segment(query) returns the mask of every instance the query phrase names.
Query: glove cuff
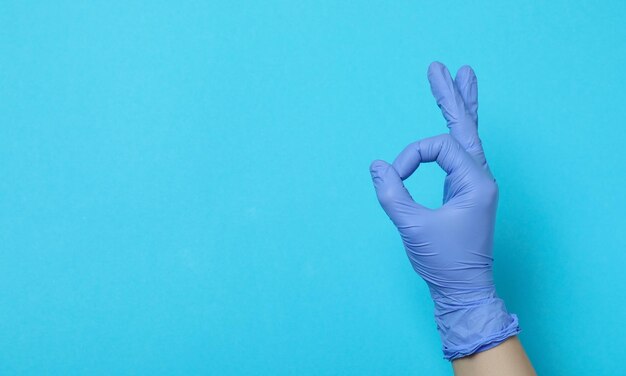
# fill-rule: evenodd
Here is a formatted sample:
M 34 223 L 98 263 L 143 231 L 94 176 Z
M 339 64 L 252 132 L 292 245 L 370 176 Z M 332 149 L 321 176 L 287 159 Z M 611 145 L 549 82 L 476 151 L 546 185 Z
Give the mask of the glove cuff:
M 443 295 L 431 290 L 435 306 L 435 319 L 442 341 L 442 347 L 444 358 L 451 361 L 455 359 L 493 348 L 503 342 L 508 338 L 520 332 L 517 315 L 509 314 L 503 300 L 498 297 L 494 289 L 488 291 L 455 293 Z

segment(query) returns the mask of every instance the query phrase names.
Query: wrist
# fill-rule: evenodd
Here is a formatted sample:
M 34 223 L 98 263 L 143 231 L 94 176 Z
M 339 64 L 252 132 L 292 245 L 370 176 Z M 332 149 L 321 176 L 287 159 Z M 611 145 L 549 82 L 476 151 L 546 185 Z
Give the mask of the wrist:
M 494 287 L 486 290 L 476 291 L 467 291 L 443 294 L 431 289 L 431 293 L 435 306 L 435 319 L 442 341 L 442 348 L 445 359 L 452 360 L 492 348 L 520 332 L 517 316 L 513 314 L 509 314 L 503 300 L 498 297 Z

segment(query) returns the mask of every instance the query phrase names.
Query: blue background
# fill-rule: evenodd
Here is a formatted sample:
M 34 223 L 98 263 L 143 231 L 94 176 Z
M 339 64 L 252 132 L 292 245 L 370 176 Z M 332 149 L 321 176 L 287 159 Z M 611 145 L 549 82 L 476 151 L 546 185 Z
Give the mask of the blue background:
M 495 251 L 496 282 L 511 311 L 519 314 L 525 346 L 539 374 L 613 375 L 623 372 L 626 240 L 625 156 L 626 8 L 619 1 L 360 2 L 308 1 L 235 2 L 3 2 L 0 10 L 0 374 L 99 374 L 448 375 L 452 368 L 442 357 L 427 289 L 409 265 L 396 232 L 375 199 L 367 167 L 374 158 L 392 159 L 408 142 L 447 131 L 429 90 L 425 70 L 433 59 L 447 63 L 453 72 L 463 64 L 472 64 L 479 78 L 481 135 L 501 192 Z M 415 197 L 432 208 L 440 203 L 443 173 L 427 164 L 408 183 Z

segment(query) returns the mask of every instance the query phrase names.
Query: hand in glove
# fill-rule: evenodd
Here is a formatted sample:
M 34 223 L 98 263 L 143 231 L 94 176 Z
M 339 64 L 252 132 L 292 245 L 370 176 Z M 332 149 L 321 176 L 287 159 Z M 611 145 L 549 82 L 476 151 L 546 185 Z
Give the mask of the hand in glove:
M 398 230 L 413 268 L 428 284 L 435 307 L 435 319 L 443 344 L 444 357 L 451 360 L 492 348 L 519 332 L 517 317 L 508 313 L 503 302 L 496 294 L 493 278 L 493 238 L 498 196 L 498 187 L 489 170 L 477 131 L 477 86 L 475 74 L 470 67 L 462 67 L 453 81 L 446 67 L 439 63 L 434 63 L 429 67 L 428 76 L 433 94 L 447 122 L 450 133 L 417 141 L 405 148 L 391 165 L 381 160 L 373 161 L 370 170 L 379 202 Z M 415 202 L 402 183 L 413 174 L 421 163 L 436 162 L 446 173 L 442 208 L 431 210 Z

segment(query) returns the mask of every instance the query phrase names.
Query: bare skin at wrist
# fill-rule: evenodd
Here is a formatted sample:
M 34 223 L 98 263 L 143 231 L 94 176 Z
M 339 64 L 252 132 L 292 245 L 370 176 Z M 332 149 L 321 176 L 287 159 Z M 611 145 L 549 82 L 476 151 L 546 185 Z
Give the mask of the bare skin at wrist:
M 452 362 L 455 376 L 494 376 L 498 375 L 517 376 L 537 376 L 517 336 L 508 339 L 499 345 L 488 350 L 465 357 L 457 359 Z

